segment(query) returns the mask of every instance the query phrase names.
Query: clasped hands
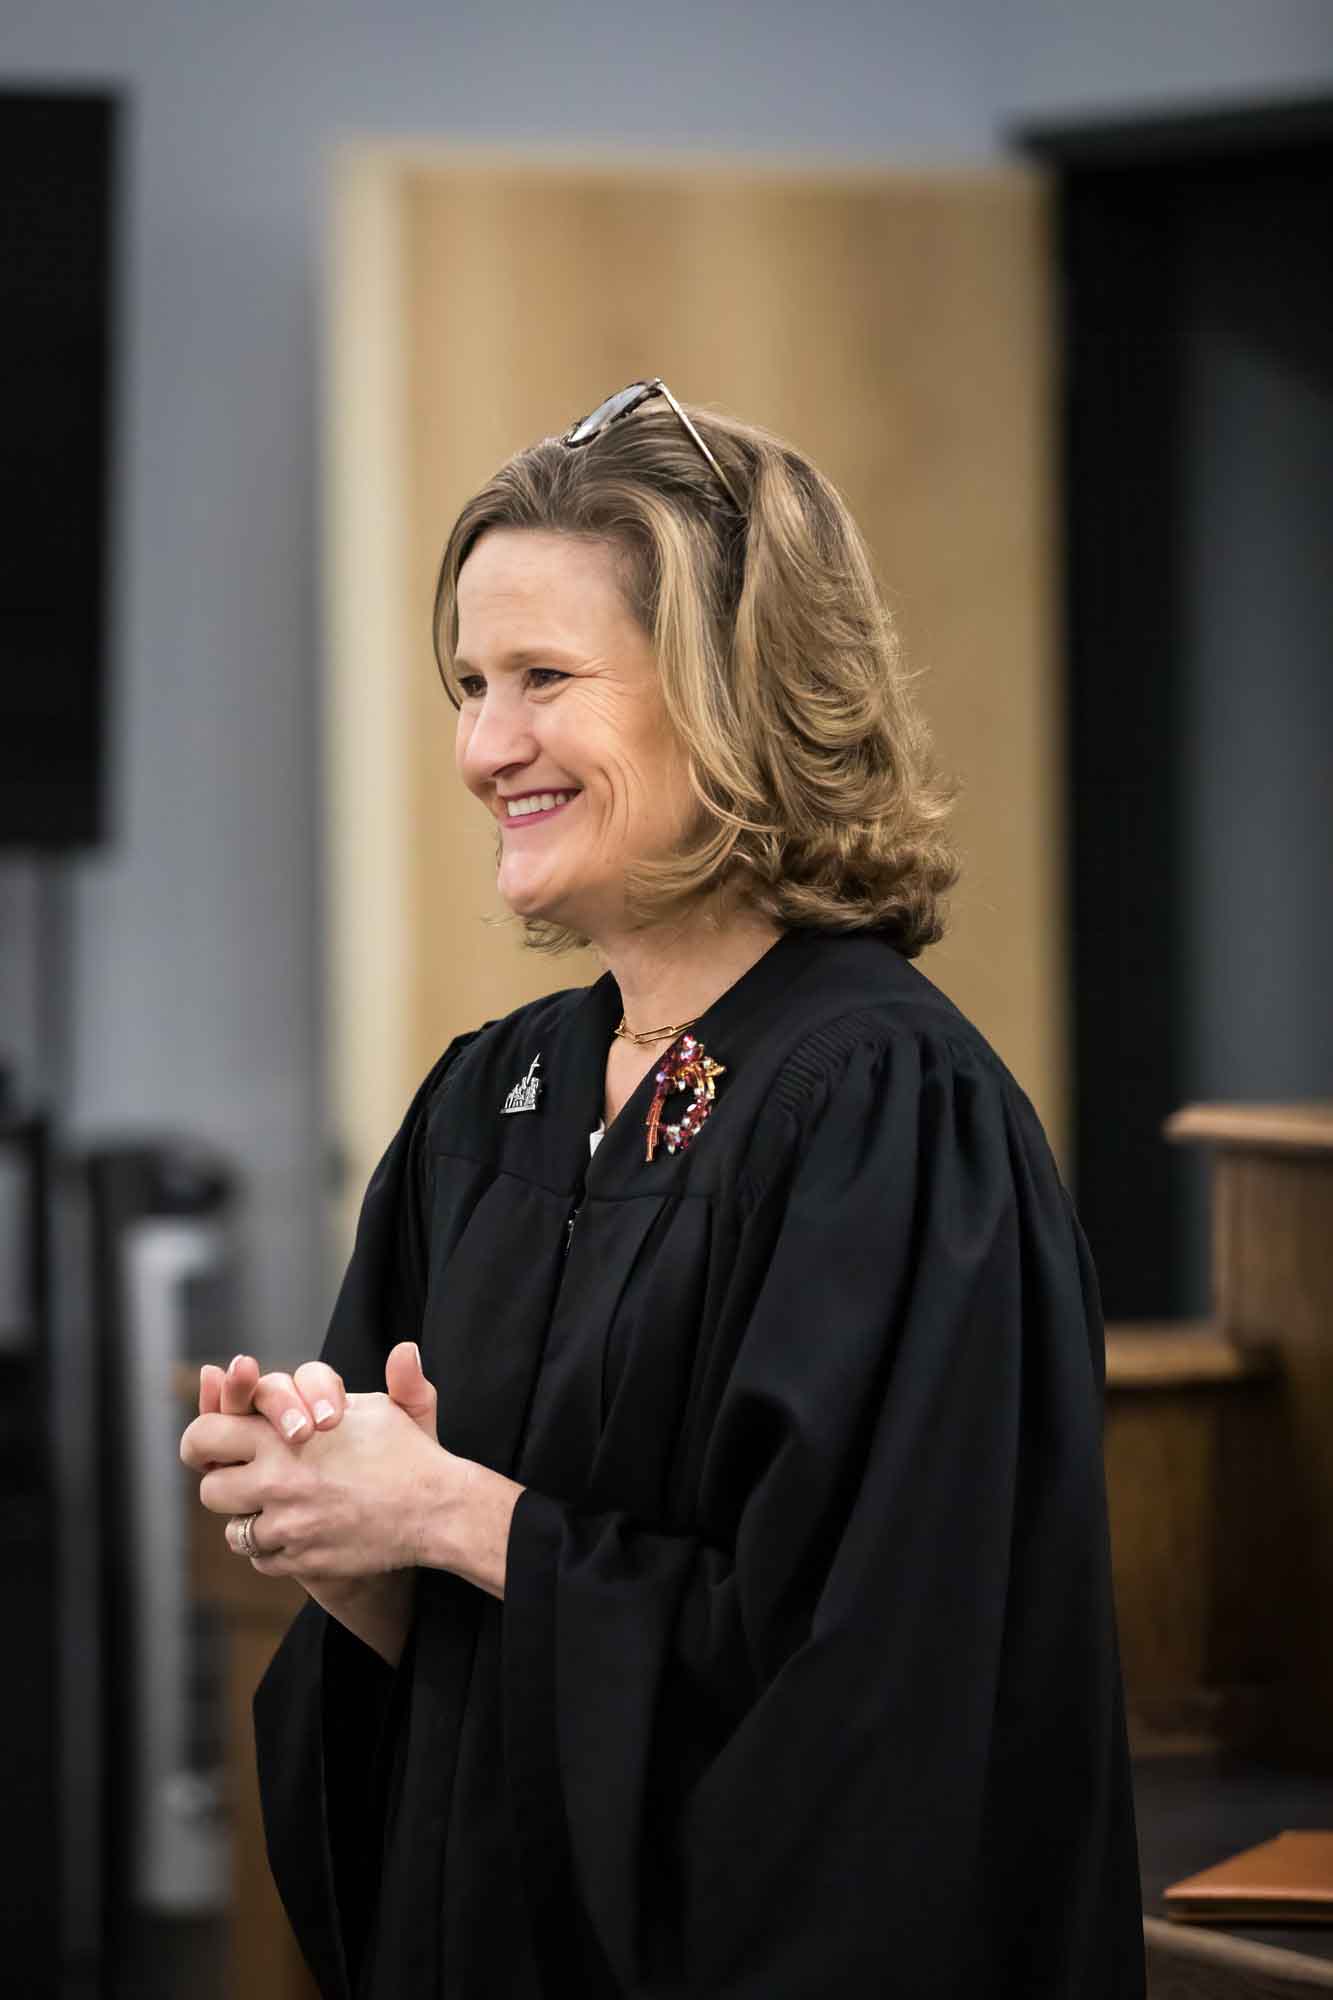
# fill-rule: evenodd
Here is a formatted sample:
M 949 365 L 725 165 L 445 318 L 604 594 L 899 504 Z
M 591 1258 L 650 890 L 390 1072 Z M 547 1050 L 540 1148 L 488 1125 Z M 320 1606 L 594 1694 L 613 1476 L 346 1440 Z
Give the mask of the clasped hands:
M 292 1376 L 275 1372 L 261 1376 L 253 1358 L 239 1355 L 226 1372 L 209 1364 L 200 1373 L 200 1414 L 181 1436 L 182 1462 L 201 1473 L 199 1500 L 210 1511 L 236 1518 L 253 1513 L 254 1565 L 261 1573 L 330 1582 L 414 1567 L 425 1555 L 426 1523 L 448 1508 L 451 1489 L 465 1482 L 464 1464 L 436 1442 L 436 1394 L 424 1376 L 415 1344 L 399 1343 L 386 1360 L 386 1394 L 348 1394 L 336 1372 L 321 1362 L 307 1363 Z M 228 1521 L 227 1542 L 239 1551 L 234 1521 Z
M 180 1440 L 181 1461 L 201 1474 L 199 1497 L 206 1509 L 228 1517 L 227 1543 L 241 1553 L 235 1520 L 252 1514 L 253 1567 L 264 1575 L 294 1577 L 322 1602 L 354 1585 L 420 1566 L 449 1569 L 502 1598 L 508 1525 L 522 1486 L 439 1445 L 436 1433 L 436 1390 L 424 1375 L 416 1343 L 400 1342 L 386 1359 L 386 1393 L 348 1393 L 336 1372 L 321 1362 L 308 1362 L 291 1374 L 261 1374 L 253 1358 L 239 1355 L 226 1371 L 209 1363 L 201 1371 L 198 1414 Z

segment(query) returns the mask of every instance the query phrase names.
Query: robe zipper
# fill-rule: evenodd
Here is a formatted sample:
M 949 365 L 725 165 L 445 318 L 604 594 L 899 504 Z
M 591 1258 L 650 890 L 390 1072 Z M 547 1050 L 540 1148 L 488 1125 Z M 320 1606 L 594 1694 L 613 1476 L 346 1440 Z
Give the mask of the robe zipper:
M 567 1259 L 570 1251 L 576 1221 L 582 1205 L 581 1200 L 569 1213 L 566 1225 L 566 1234 L 563 1255 Z

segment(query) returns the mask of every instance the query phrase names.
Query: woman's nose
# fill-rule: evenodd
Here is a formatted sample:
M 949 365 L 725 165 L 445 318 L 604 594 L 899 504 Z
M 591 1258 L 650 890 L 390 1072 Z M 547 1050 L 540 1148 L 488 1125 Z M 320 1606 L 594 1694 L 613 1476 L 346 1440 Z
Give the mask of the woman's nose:
M 505 701 L 502 695 L 488 693 L 471 719 L 460 744 L 459 763 L 465 781 L 474 784 L 492 782 L 507 768 L 531 762 L 537 747 L 521 707 Z

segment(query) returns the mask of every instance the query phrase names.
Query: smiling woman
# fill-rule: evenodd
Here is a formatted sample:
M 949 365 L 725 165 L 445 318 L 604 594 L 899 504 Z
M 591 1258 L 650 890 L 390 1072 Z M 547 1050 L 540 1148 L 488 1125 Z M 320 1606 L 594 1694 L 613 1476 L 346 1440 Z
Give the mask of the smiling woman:
M 949 805 L 856 529 L 834 490 L 800 454 L 757 428 L 678 405 L 652 382 L 506 464 L 463 511 L 446 544 L 436 608 L 440 668 L 456 705 L 459 774 L 497 827 L 499 892 L 538 948 L 592 940 L 607 971 L 455 1038 L 425 1078 L 374 1175 L 322 1354 L 290 1376 L 212 1378 L 181 1450 L 239 1555 L 309 1591 L 254 1699 L 259 1772 L 273 1874 L 322 1991 L 338 2000 L 866 2000 L 1140 2000 L 1144 1989 L 1138 1873 L 1100 1454 L 1104 1342 L 1089 1250 L 1031 1104 L 983 1035 L 911 962 L 939 933 L 956 863 L 942 830 Z

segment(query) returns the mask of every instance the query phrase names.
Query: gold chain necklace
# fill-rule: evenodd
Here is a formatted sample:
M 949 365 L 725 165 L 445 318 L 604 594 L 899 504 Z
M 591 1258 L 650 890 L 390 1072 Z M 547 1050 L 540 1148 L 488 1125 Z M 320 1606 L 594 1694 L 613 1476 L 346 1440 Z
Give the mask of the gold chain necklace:
M 689 1020 L 653 1031 L 637 1033 L 628 1029 L 623 1012 L 620 1021 L 614 1032 L 614 1036 L 626 1039 L 636 1044 L 646 1044 L 661 1039 L 673 1039 L 686 1028 L 692 1025 L 700 1017 L 693 1017 Z

